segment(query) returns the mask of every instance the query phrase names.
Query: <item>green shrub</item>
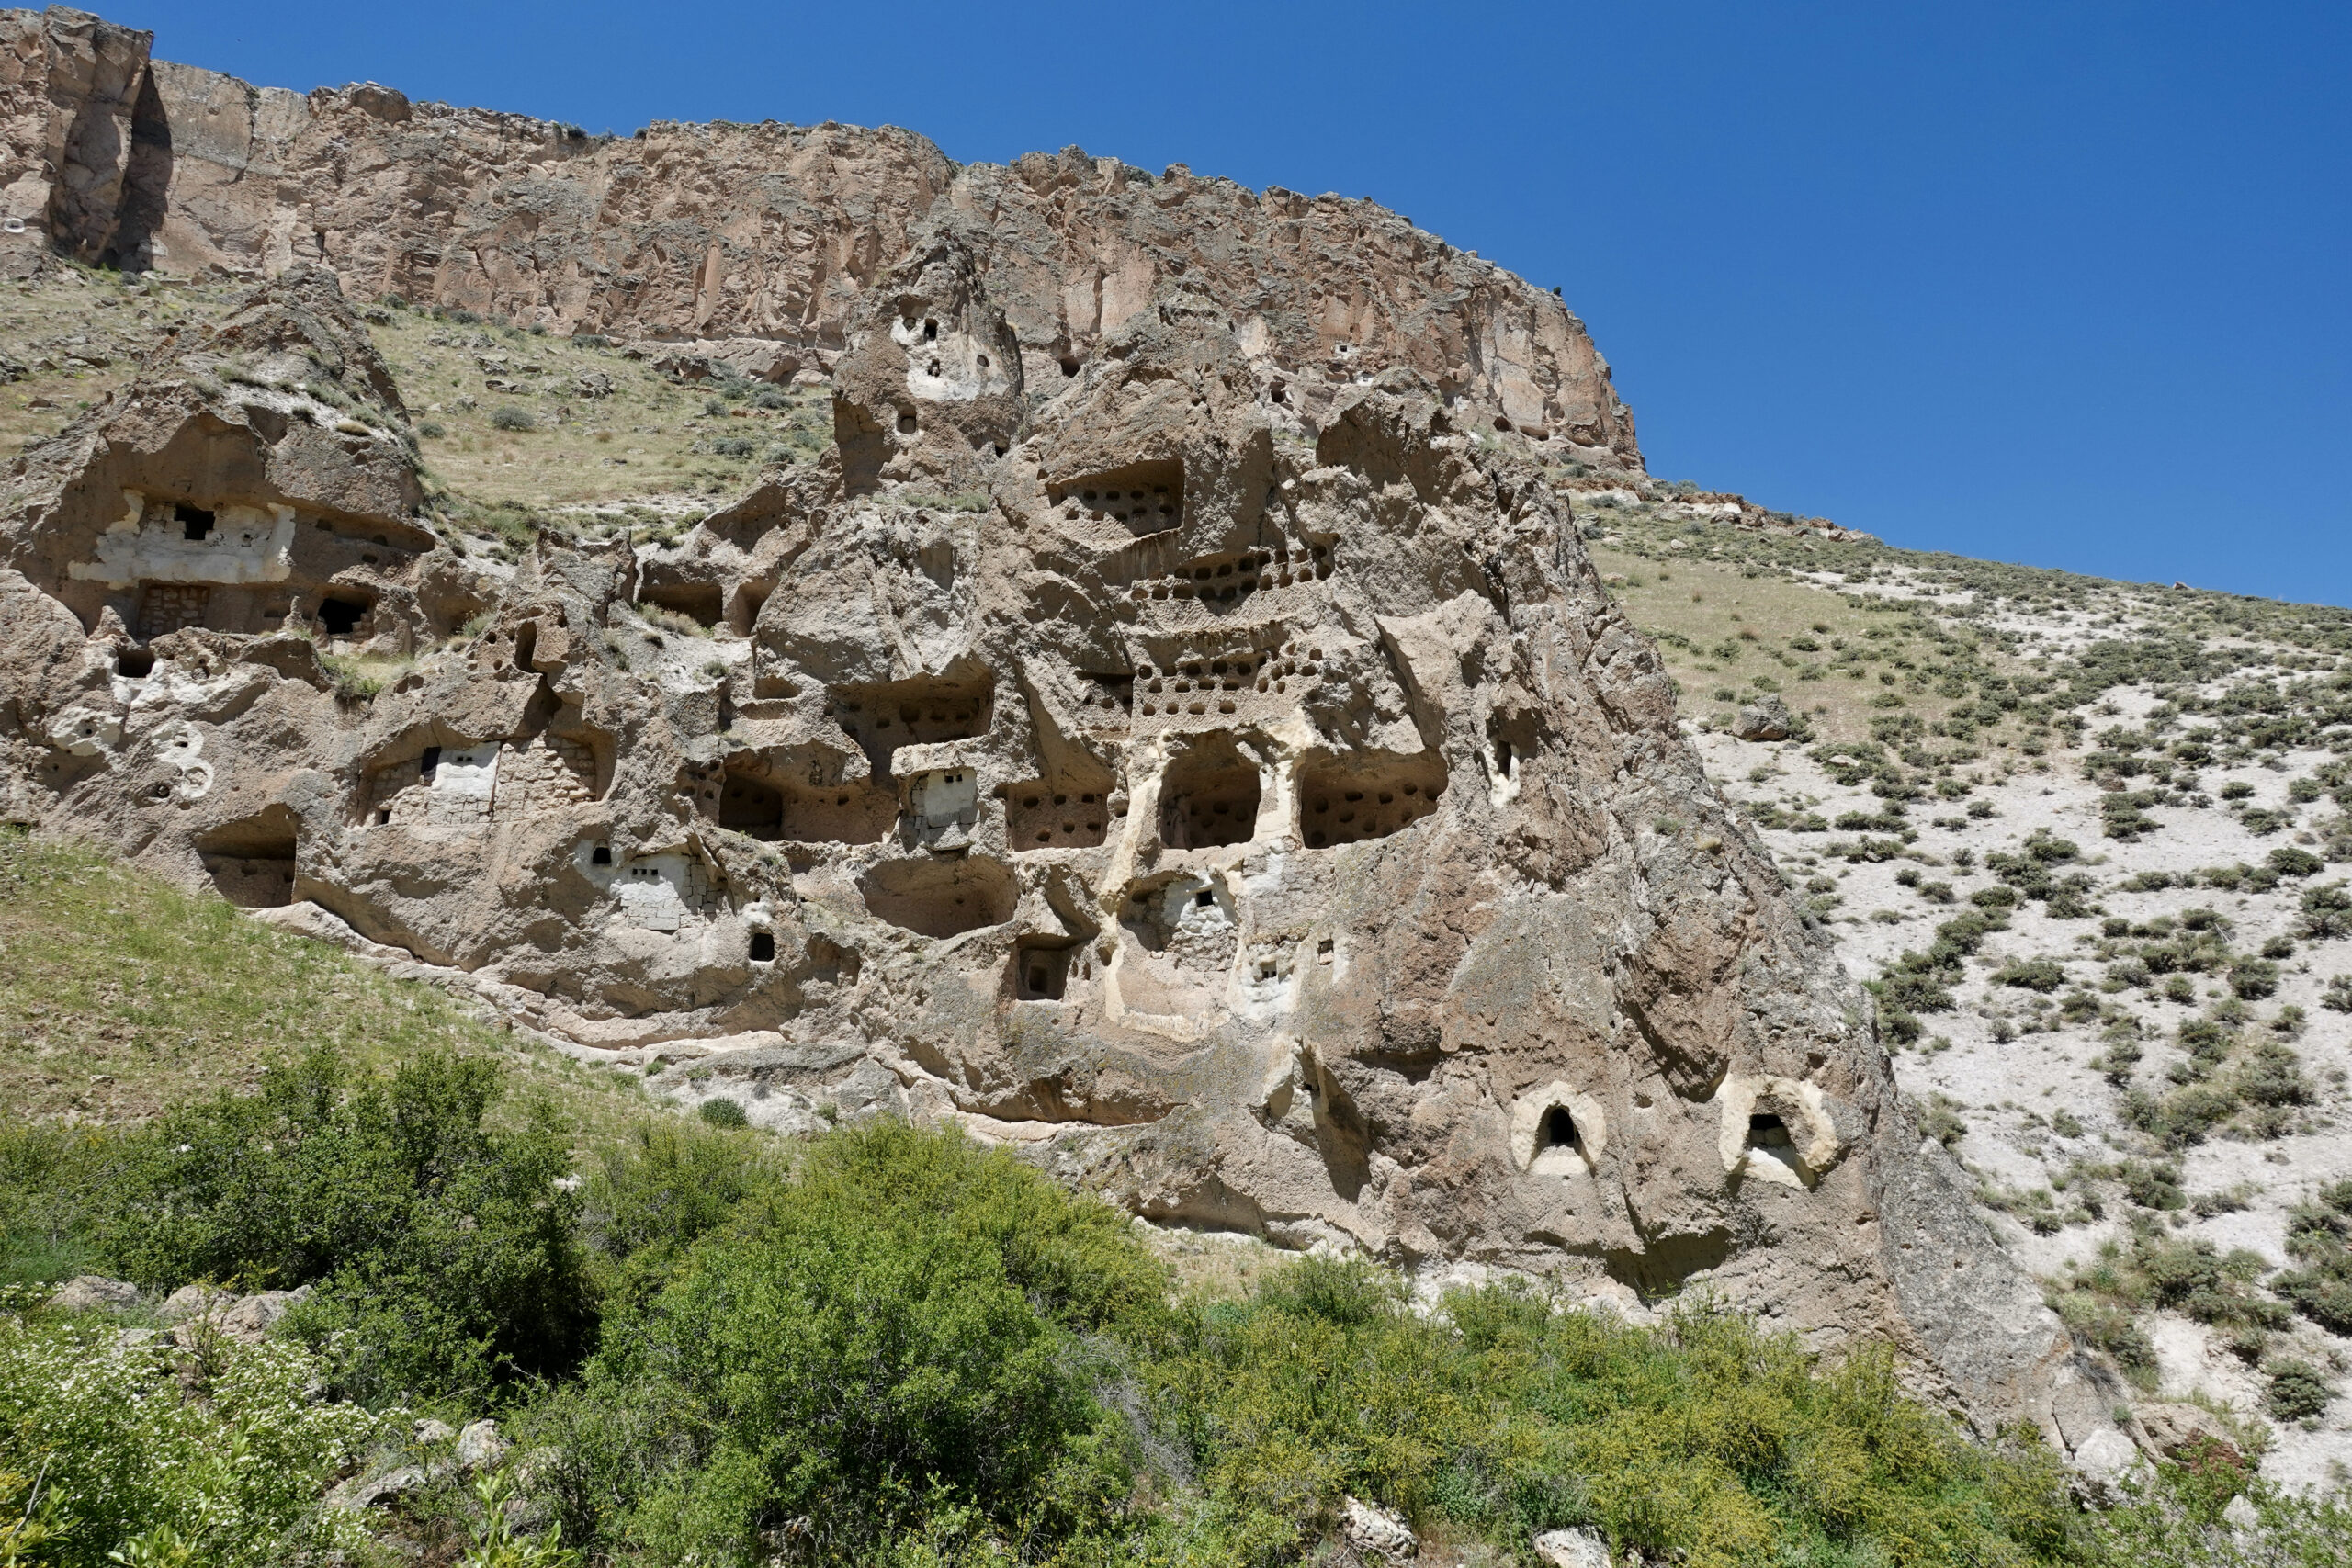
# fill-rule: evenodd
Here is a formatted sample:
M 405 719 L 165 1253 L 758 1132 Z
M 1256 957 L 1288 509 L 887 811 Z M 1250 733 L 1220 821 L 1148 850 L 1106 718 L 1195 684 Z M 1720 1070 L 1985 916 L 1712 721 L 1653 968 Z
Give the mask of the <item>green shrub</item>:
M 288 1318 L 288 1328 L 317 1343 L 347 1329 L 335 1382 L 348 1393 L 375 1399 L 400 1393 L 481 1394 L 511 1376 L 557 1374 L 576 1361 L 592 1325 L 571 1229 L 578 1201 L 557 1185 L 571 1163 L 560 1130 L 542 1107 L 525 1107 L 520 1127 L 496 1131 L 484 1122 L 502 1084 L 493 1063 L 439 1051 L 415 1056 L 388 1079 L 355 1078 L 334 1055 L 320 1052 L 268 1070 L 253 1096 L 228 1095 L 167 1116 L 128 1142 L 114 1201 L 96 1239 L 98 1252 L 129 1277 L 155 1291 L 203 1280 L 255 1289 L 315 1288 Z
M 2352 933 L 2352 891 L 2342 881 L 2308 887 L 2301 896 L 2299 934 L 2309 940 L 2328 940 Z
M 1094 1201 L 1071 1198 L 1007 1156 L 889 1122 L 835 1134 L 812 1148 L 793 1181 L 763 1186 L 686 1251 L 674 1275 L 644 1303 L 616 1312 L 581 1389 L 550 1401 L 541 1418 L 564 1456 L 554 1481 L 568 1540 L 660 1543 L 665 1558 L 751 1559 L 762 1528 L 800 1517 L 820 1558 L 852 1557 L 956 1507 L 978 1510 L 994 1529 L 1044 1544 L 1104 1524 L 1128 1493 L 1131 1463 L 1126 1425 L 1092 1397 L 1105 1354 L 1089 1337 L 1118 1319 L 1149 1319 L 1166 1289 L 1164 1271 L 1130 1239 L 1125 1216 Z
M 2229 981 L 2233 993 L 2242 1000 L 2256 1000 L 2274 995 L 2278 987 L 2279 970 L 2276 963 L 2267 959 L 2253 957 L 2241 957 L 2232 964 L 2229 973 Z
M 714 1098 L 704 1101 L 697 1107 L 697 1115 L 703 1122 L 715 1127 L 741 1127 L 747 1124 L 747 1114 L 740 1101 L 725 1098 Z
M 379 1417 L 354 1404 L 318 1402 L 311 1391 L 325 1371 L 314 1358 L 291 1344 L 215 1342 L 199 1358 L 173 1356 L 158 1342 L 130 1344 L 112 1326 L 45 1323 L 11 1311 L 0 1315 L 0 1491 L 34 1480 L 10 1505 L 44 1519 L 53 1538 L 40 1551 L 21 1558 L 0 1545 L 0 1562 L 105 1568 L 113 1563 L 179 1562 L 259 1568 L 292 1561 L 302 1549 L 353 1548 L 364 1535 L 356 1516 L 318 1511 L 319 1494 L 398 1421 L 400 1412 Z
M 537 429 L 537 417 L 530 411 L 511 404 L 499 406 L 490 414 L 490 423 L 496 429 L 508 432 L 526 432 Z
M 2335 1396 L 2332 1385 L 2321 1370 L 2302 1360 L 2282 1358 L 2268 1365 L 2265 1394 L 2266 1407 L 2275 1418 L 2292 1422 L 2322 1416 Z
M 2063 1556 L 2074 1531 L 2051 1456 L 2030 1442 L 1971 1448 L 1897 1392 L 1891 1358 L 1869 1351 L 1825 1371 L 1789 1340 L 1695 1304 L 1654 1332 L 1555 1305 L 1521 1283 L 1449 1294 L 1443 1321 L 1407 1311 L 1376 1269 L 1311 1261 L 1285 1269 L 1246 1303 L 1193 1303 L 1147 1375 L 1210 1497 L 1236 1522 L 1237 1562 L 1278 1562 L 1306 1544 L 1348 1495 L 1377 1498 L 1419 1517 L 1435 1515 L 1522 1551 L 1532 1533 L 1572 1524 L 1597 1525 L 1617 1548 L 1705 1568 L 1777 1561 L 2022 1562 Z
M 2096 1543 L 2094 1562 L 2118 1568 L 2333 1568 L 2343 1562 L 2345 1542 L 2352 1538 L 2352 1503 L 2341 1495 L 2289 1492 L 2254 1476 L 2249 1462 L 2210 1443 L 2178 1461 L 2161 1462 L 2152 1473 L 2125 1481 L 2122 1504 L 2094 1516 L 2090 1522 Z M 2242 1495 L 2249 1507 L 2233 1517 L 2224 1511 Z
M 2034 958 L 2013 962 L 1994 972 L 1992 978 L 1996 984 L 2046 993 L 2055 990 L 2065 983 L 2066 976 L 2063 966 L 2049 958 Z

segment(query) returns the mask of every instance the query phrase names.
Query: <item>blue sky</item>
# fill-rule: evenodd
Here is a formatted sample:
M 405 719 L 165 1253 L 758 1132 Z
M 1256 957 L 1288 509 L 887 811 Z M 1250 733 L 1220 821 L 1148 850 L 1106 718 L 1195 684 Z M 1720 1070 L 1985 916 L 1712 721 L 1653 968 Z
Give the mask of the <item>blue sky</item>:
M 1653 469 L 1869 530 L 1900 545 L 2298 599 L 2352 604 L 2352 6 L 1789 4 L 1021 6 L 521 3 L 332 6 L 141 0 L 96 6 L 111 19 L 156 30 L 159 55 L 294 88 L 372 77 L 423 97 L 510 109 L 625 132 L 657 118 L 899 123 L 969 162 L 1073 144 L 1155 169 L 1174 162 L 1250 184 L 1371 197 L 1544 286 L 1559 285 L 1613 365 Z

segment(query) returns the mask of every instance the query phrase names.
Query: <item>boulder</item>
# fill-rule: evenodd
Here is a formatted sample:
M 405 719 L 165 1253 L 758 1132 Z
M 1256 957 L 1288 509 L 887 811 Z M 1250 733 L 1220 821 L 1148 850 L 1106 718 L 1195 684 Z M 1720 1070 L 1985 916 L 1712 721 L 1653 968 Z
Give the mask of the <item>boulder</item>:
M 1795 731 L 1795 720 L 1781 698 L 1768 695 L 1742 706 L 1736 714 L 1733 732 L 1737 739 L 1747 741 L 1776 741 L 1788 739 Z
M 1611 1568 L 1608 1548 L 1600 1532 L 1589 1526 L 1544 1531 L 1533 1537 L 1531 1545 L 1537 1557 L 1553 1568 Z
M 141 1298 L 137 1285 L 129 1281 L 95 1275 L 81 1275 L 69 1280 L 51 1293 L 46 1303 L 51 1309 L 63 1311 L 119 1311 L 136 1306 Z
M 1390 1563 L 1406 1562 L 1418 1554 L 1419 1539 L 1400 1514 L 1377 1505 L 1349 1496 L 1344 1501 L 1339 1520 L 1341 1539 L 1362 1556 Z
M 323 1501 L 327 1508 L 349 1512 L 363 1512 L 375 1507 L 390 1506 L 403 1495 L 424 1485 L 428 1476 L 421 1466 L 406 1465 L 360 1479 L 345 1482 L 330 1490 Z
M 158 1308 L 158 1315 L 167 1324 L 177 1324 L 213 1313 L 236 1300 L 234 1293 L 211 1285 L 192 1283 L 176 1288 Z
M 2234 1461 L 2243 1459 L 2237 1438 L 2223 1417 L 2197 1404 L 2154 1402 L 2133 1407 L 2153 1453 L 2167 1459 L 2182 1459 L 2200 1450 L 2214 1451 Z
M 469 1471 L 495 1466 L 502 1461 L 511 1447 L 501 1435 L 494 1420 L 484 1419 L 469 1424 L 458 1435 L 454 1454 L 458 1465 Z
M 2106 1427 L 2093 1433 L 2073 1450 L 2069 1459 L 2077 1487 L 2086 1499 L 2096 1506 L 2105 1506 L 2122 1498 L 2125 1480 L 2146 1472 L 2148 1462 L 2130 1438 L 2117 1428 Z

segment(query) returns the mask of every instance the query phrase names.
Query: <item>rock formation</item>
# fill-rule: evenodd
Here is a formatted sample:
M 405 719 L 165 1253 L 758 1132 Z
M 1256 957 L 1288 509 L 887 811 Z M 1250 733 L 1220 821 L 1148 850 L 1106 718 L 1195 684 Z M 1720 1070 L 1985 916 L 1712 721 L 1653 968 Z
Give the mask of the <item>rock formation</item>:
M 274 275 L 305 260 L 332 267 L 356 299 L 390 292 L 568 332 L 676 340 L 775 378 L 831 367 L 861 299 L 926 224 L 955 217 L 973 241 L 975 265 L 1012 329 L 1033 387 L 1091 362 L 1121 322 L 1178 281 L 1223 301 L 1257 376 L 1308 409 L 1390 367 L 1418 369 L 1494 424 L 1639 465 L 1633 424 L 1584 329 L 1557 299 L 1369 202 L 1247 188 L 1174 167 L 1160 176 L 1071 149 L 1001 165 L 956 165 L 920 135 L 890 128 L 656 124 L 628 138 L 594 137 L 552 121 L 411 101 L 373 83 L 299 95 L 150 58 L 151 35 L 54 7 L 0 13 L 0 217 L 41 230 L 62 250 L 90 263 Z
M 666 130 L 659 147 L 739 159 L 821 136 L 867 149 L 934 206 L 857 234 L 897 250 L 806 295 L 807 331 L 834 336 L 835 445 L 820 462 L 780 469 L 673 545 L 576 552 L 545 541 L 516 569 L 464 554 L 424 516 L 398 392 L 325 268 L 290 265 L 211 333 L 168 348 L 129 392 L 27 456 L 0 516 L 0 797 L 16 818 L 90 835 L 278 920 L 461 979 L 582 1049 L 698 1056 L 679 1092 L 738 1094 L 771 1126 L 876 1110 L 963 1123 L 1155 1220 L 1545 1273 L 1631 1303 L 1703 1285 L 1831 1346 L 1856 1334 L 1893 1338 L 1931 1390 L 1984 1421 L 2029 1416 L 2072 1448 L 2108 1433 L 2112 1395 L 1972 1214 L 1962 1179 L 1895 1097 L 1870 1010 L 1676 729 L 1671 683 L 1591 570 L 1566 507 L 1525 455 L 1479 437 L 1516 393 L 1415 368 L 1413 354 L 1495 315 L 1433 285 L 1417 316 L 1268 319 L 1261 294 L 1204 267 L 1133 273 L 1131 305 L 1039 315 L 1041 276 L 1003 259 L 1007 224 L 1120 209 L 1178 255 L 1204 204 L 1284 217 L 1300 265 L 1341 226 L 1378 251 L 1363 212 L 1064 160 L 959 172 L 898 132 Z M 516 142 L 524 121 L 411 108 L 377 88 L 253 110 L 299 150 L 306 116 L 387 140 L 418 116 Z M 1554 309 L 1562 358 L 1510 361 L 1553 417 L 1632 440 L 1580 333 Z M 567 311 L 639 310 L 582 262 L 620 230 L 587 217 L 549 253 Z M 1391 361 L 1298 389 L 1280 355 L 1346 333 Z M 50 18 L 6 24 L 46 41 L 50 88 L 119 39 Z M 649 152 L 556 142 L 537 190 Z M 630 178 L 644 210 L 684 198 L 703 175 L 650 163 Z M 406 256 L 412 212 L 384 208 L 379 258 Z M 343 658 L 405 658 L 369 694 Z M 720 631 L 700 638 L 643 617 L 651 604 Z M 511 286 L 448 264 L 442 292 Z

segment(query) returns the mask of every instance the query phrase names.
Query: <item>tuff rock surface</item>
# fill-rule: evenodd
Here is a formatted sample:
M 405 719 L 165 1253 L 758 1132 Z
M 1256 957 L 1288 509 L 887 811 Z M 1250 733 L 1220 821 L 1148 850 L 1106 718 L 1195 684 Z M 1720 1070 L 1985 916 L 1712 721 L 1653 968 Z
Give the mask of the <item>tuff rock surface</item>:
M 398 391 L 330 270 L 256 249 L 272 277 L 215 330 L 165 348 L 130 389 L 25 457 L 0 513 L 0 802 L 13 819 L 88 835 L 277 920 L 469 987 L 583 1052 L 678 1062 L 662 1080 L 686 1098 L 728 1093 L 768 1126 L 878 1111 L 963 1124 L 1155 1221 L 1542 1273 L 1631 1308 L 1703 1286 L 1830 1347 L 1860 1335 L 1892 1339 L 1929 1392 L 1986 1424 L 2017 1416 L 2105 1454 L 2115 1397 L 1971 1211 L 1962 1177 L 1896 1097 L 1870 1010 L 1676 729 L 1669 681 L 1591 569 L 1566 505 L 1525 457 L 1479 437 L 1515 394 L 1413 363 L 1492 312 L 1437 285 L 1404 315 L 1266 317 L 1260 292 L 1208 265 L 1132 273 L 1133 299 L 1072 322 L 1068 277 L 1109 275 L 1007 261 L 1008 222 L 1148 226 L 1156 257 L 1205 249 L 1248 193 L 1187 178 L 1145 184 L 1078 159 L 956 172 L 902 132 L 665 130 L 639 143 L 537 142 L 531 172 L 471 163 L 486 191 L 578 191 L 597 168 L 642 209 L 792 185 L 795 138 L 861 146 L 912 191 L 901 229 L 871 215 L 806 296 L 727 289 L 726 246 L 685 224 L 716 270 L 692 325 L 759 325 L 784 298 L 829 349 L 836 444 L 820 462 L 780 469 L 672 547 L 539 547 L 516 569 L 469 555 L 429 525 Z M 315 231 L 406 257 L 437 164 L 397 155 L 403 135 L 520 146 L 524 123 L 358 90 L 239 100 L 309 202 L 362 204 Z M 21 176 L 100 164 L 95 87 L 63 138 L 23 103 L 127 58 L 119 28 L 15 12 L 12 128 L 35 125 L 80 162 L 13 148 Z M 551 319 L 610 326 L 628 292 L 585 262 L 627 228 L 583 216 L 567 241 L 543 227 Z M 1557 308 L 1542 407 L 1631 444 L 1581 334 Z M 1370 257 L 1385 243 L 1351 208 L 1299 203 L 1283 244 L 1304 274 L 1320 244 Z M 39 211 L 70 247 L 97 244 L 92 181 L 55 175 Z M 295 167 L 324 127 L 393 172 L 325 184 Z M 1284 359 L 1345 335 L 1390 361 L 1340 381 Z M 847 225 L 837 194 L 799 185 L 795 235 Z M 333 661 L 369 654 L 409 660 L 370 695 Z M 148 62 L 126 110 L 174 93 L 175 69 Z M 448 261 L 434 288 L 508 288 Z M 689 637 L 643 618 L 650 604 L 720 631 Z M 721 153 L 781 183 L 709 179 Z
M 1390 367 L 1412 367 L 1456 394 L 1487 423 L 1639 461 L 1633 423 L 1584 328 L 1555 298 L 1368 201 L 1249 189 L 1175 167 L 1159 175 L 1071 149 L 1002 164 L 957 165 L 922 137 L 897 128 L 658 123 L 628 138 L 594 137 L 557 122 L 410 100 L 375 83 L 298 94 L 151 58 L 152 35 L 55 6 L 0 14 L 0 219 L 23 223 L 85 262 L 275 275 L 301 261 L 331 266 L 356 298 L 391 292 L 562 331 L 660 340 L 671 354 L 776 378 L 832 370 L 863 299 L 927 226 L 953 221 L 971 239 L 974 263 L 1011 329 L 1029 382 L 1040 387 L 1093 359 L 1120 323 L 1178 282 L 1223 300 L 1255 373 L 1311 417 L 1338 389 Z

